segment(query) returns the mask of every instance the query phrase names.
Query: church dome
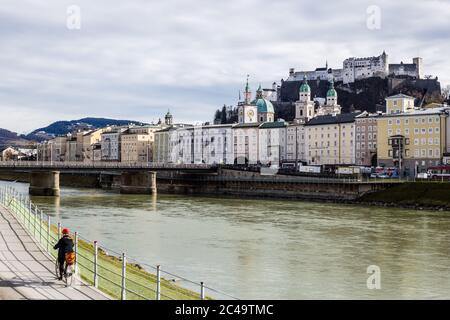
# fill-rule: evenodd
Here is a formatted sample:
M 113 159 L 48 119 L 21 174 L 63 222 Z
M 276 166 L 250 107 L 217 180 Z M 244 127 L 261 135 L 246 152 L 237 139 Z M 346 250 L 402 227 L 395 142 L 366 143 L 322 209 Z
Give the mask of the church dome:
M 337 97 L 337 93 L 335 89 L 334 88 L 334 82 L 332 79 L 330 82 L 330 86 L 328 91 L 327 92 L 327 97 Z
M 258 113 L 274 113 L 274 109 L 273 105 L 270 101 L 263 98 L 259 98 L 258 100 L 257 98 L 256 104 Z
M 310 93 L 311 91 L 311 89 L 307 82 L 307 79 L 305 74 L 303 82 L 299 89 L 300 93 Z

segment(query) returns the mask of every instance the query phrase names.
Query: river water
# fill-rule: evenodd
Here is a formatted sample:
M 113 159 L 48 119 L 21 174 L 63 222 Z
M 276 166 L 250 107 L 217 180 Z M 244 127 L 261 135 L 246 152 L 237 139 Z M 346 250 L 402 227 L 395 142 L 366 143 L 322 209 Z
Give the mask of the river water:
M 198 197 L 160 194 L 156 197 L 141 195 L 122 195 L 102 190 L 62 188 L 60 198 L 34 197 L 33 201 L 45 212 L 62 221 L 63 225 L 78 231 L 86 238 L 97 240 L 102 244 L 151 265 L 161 264 L 166 270 L 196 281 L 204 281 L 207 285 L 241 298 L 256 299 L 345 299 L 389 299 L 450 298 L 450 212 L 433 212 L 296 201 L 251 200 Z M 367 267 L 374 264 L 380 268 L 380 289 L 367 289 Z M 26 193 L 28 184 L 0 182 L 0 186 L 10 184 Z

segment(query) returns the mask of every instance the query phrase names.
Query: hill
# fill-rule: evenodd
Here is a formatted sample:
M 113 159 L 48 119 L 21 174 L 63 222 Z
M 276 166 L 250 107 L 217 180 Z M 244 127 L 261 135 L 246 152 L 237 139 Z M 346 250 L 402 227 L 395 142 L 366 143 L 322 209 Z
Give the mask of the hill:
M 89 117 L 76 120 L 64 121 L 58 121 L 53 123 L 46 127 L 36 129 L 26 136 L 27 139 L 32 139 L 40 141 L 50 138 L 54 136 L 63 135 L 74 131 L 88 129 L 95 129 L 104 127 L 109 126 L 122 126 L 130 124 L 140 125 L 145 124 L 137 121 L 127 120 L 120 120 L 104 118 L 95 118 Z
M 358 80 L 353 83 L 344 85 L 342 82 L 335 82 L 335 86 L 338 96 L 338 102 L 342 107 L 342 112 L 346 113 L 358 110 L 372 112 L 381 111 L 385 111 L 385 98 L 399 93 L 407 94 L 416 98 L 416 105 L 425 105 L 433 102 L 442 103 L 444 100 L 441 94 L 441 90 L 440 83 L 435 79 L 392 78 L 385 78 L 373 77 L 365 79 Z M 303 81 L 282 81 L 277 101 L 272 101 L 275 109 L 275 118 L 281 118 L 288 121 L 294 120 L 295 112 L 294 102 L 298 100 L 299 94 L 299 87 Z M 328 81 L 320 80 L 307 82 L 311 88 L 311 97 L 325 97 L 329 86 Z M 214 123 L 233 123 L 237 118 L 237 111 L 235 108 L 225 114 L 225 109 L 221 108 L 215 112 Z
M 24 138 L 23 136 L 5 129 L 0 129 L 0 150 L 5 148 L 9 146 L 18 146 L 23 147 L 32 144 L 32 141 L 29 140 Z

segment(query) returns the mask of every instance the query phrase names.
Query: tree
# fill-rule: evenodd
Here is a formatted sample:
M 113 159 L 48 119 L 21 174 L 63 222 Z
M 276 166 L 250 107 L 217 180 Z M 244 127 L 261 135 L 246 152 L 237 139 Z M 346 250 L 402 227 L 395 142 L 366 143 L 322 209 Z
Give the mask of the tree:
M 450 85 L 448 85 L 442 89 L 442 96 L 444 100 L 445 101 L 450 102 Z
M 221 124 L 226 124 L 227 122 L 227 114 L 226 105 L 224 104 L 222 108 L 221 115 Z
M 14 155 L 12 151 L 11 150 L 7 150 L 4 155 L 4 161 L 9 161 L 14 160 Z
M 214 123 L 219 124 L 221 123 L 221 113 L 219 109 L 217 109 L 215 113 L 214 119 Z

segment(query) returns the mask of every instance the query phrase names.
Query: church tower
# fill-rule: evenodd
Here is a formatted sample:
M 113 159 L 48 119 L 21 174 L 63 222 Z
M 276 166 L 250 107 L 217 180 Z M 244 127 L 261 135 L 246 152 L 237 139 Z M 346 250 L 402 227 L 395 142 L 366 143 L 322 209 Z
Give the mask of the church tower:
M 165 116 L 165 124 L 169 126 L 173 124 L 173 118 L 169 110 L 168 110 L 167 114 Z
M 302 119 L 306 121 L 314 117 L 314 104 L 311 100 L 311 89 L 308 84 L 306 75 L 305 74 L 302 85 L 300 86 L 299 93 L 299 98 L 297 102 L 295 102 L 295 119 L 299 120 Z
M 249 86 L 248 80 L 249 76 L 247 74 L 247 79 L 245 88 L 244 93 L 244 101 L 239 102 L 238 105 L 238 122 L 241 123 L 255 123 L 258 121 L 257 118 L 257 109 L 256 105 L 252 104 L 251 101 L 251 92 Z
M 334 82 L 332 78 L 330 81 L 330 85 L 326 95 L 326 101 L 325 105 L 321 105 L 318 110 L 317 114 L 320 115 L 333 115 L 340 114 L 341 112 L 341 106 L 338 104 L 337 99 L 337 93 L 334 87 Z

